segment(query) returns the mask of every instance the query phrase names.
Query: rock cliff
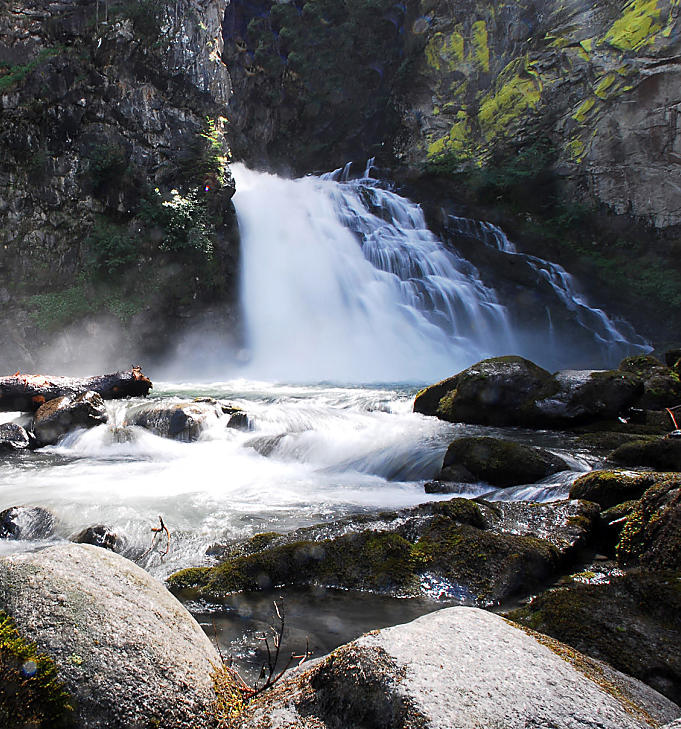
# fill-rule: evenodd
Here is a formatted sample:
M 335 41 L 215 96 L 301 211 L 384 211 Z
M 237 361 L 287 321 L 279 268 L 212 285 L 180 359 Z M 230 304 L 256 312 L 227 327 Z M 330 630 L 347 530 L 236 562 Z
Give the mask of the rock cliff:
M 179 0 L 171 5 L 155 0 L 129 3 L 94 0 L 0 2 L 0 273 L 0 300 L 6 312 L 5 350 L 24 348 L 24 356 L 4 366 L 32 366 L 28 350 L 74 321 L 87 334 L 89 349 L 103 331 L 116 343 L 111 353 L 121 350 L 121 325 L 127 325 L 126 352 L 136 352 L 143 341 L 163 342 L 162 326 L 165 318 L 233 297 L 233 272 L 237 250 L 230 199 L 233 187 L 226 165 L 228 150 L 224 137 L 225 109 L 231 90 L 229 74 L 221 59 L 224 0 Z M 58 359 L 75 362 L 83 355 L 72 341 Z

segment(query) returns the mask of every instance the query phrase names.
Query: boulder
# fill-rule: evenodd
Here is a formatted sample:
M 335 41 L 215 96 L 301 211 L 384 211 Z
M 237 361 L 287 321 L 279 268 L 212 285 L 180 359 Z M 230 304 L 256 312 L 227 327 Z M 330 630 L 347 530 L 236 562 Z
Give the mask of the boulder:
M 59 397 L 47 402 L 40 407 L 35 414 L 33 428 L 37 443 L 41 446 L 56 444 L 63 436 L 77 428 L 91 428 L 107 422 L 108 418 L 102 397 L 94 391 L 89 391 L 76 397 Z
M 631 570 L 621 577 L 613 576 L 593 584 L 583 583 L 581 575 L 573 582 L 537 596 L 526 606 L 512 612 L 507 617 L 540 632 L 547 634 L 594 658 L 602 660 L 619 670 L 643 681 L 677 703 L 681 702 L 681 595 L 678 573 L 650 572 L 646 570 Z
M 658 410 L 681 404 L 681 381 L 678 373 L 652 356 L 648 355 L 639 355 L 624 359 L 620 364 L 618 370 L 625 372 L 630 372 L 640 379 L 643 384 L 643 391 L 636 403 L 637 407 L 646 410 Z
M 488 425 L 512 425 L 530 427 L 560 427 L 615 418 L 632 406 L 643 392 L 642 380 L 632 373 L 616 370 L 608 371 L 566 370 L 551 374 L 530 361 L 515 355 L 484 360 L 452 377 L 420 392 L 415 399 L 414 410 L 424 414 L 435 415 L 443 420 Z
M 454 422 L 477 423 L 487 425 L 509 425 L 534 422 L 535 416 L 534 402 L 558 390 L 558 385 L 550 373 L 528 360 L 513 355 L 484 360 L 450 378 L 420 392 L 415 398 L 414 411 Z
M 652 440 L 648 439 L 631 441 L 620 446 L 608 456 L 607 462 L 625 466 L 649 467 L 662 471 L 681 471 L 681 438 L 673 437 L 663 437 Z
M 55 519 L 52 513 L 41 507 L 15 506 L 0 512 L 0 539 L 18 539 L 27 540 L 32 539 L 37 540 L 49 538 L 54 532 Z
M 29 436 L 26 430 L 20 425 L 13 423 L 0 424 L 0 452 L 5 451 L 10 451 L 23 450 L 28 448 L 30 444 Z
M 428 614 L 408 624 L 373 632 L 341 647 L 306 670 L 289 678 L 248 705 L 238 720 L 239 729 L 282 727 L 289 729 L 345 729 L 360 727 L 379 727 L 386 729 L 456 728 L 461 729 L 550 727 L 554 729 L 645 729 L 675 719 L 681 709 L 649 687 L 577 652 L 558 642 L 523 629 L 491 613 L 472 608 L 455 607 Z
M 100 524 L 85 528 L 70 538 L 70 541 L 79 544 L 88 544 L 110 550 L 117 553 L 121 553 L 126 548 L 125 540 L 120 537 L 107 526 Z
M 174 574 L 168 580 L 169 587 L 187 597 L 220 600 L 228 594 L 243 590 L 256 590 L 276 585 L 320 584 L 325 586 L 367 590 L 401 596 L 423 594 L 438 598 L 447 598 L 468 604 L 491 605 L 534 589 L 555 573 L 572 550 L 586 542 L 592 534 L 598 507 L 586 502 L 560 502 L 549 504 L 487 503 L 455 498 L 398 511 L 380 513 L 371 517 L 353 517 L 284 534 L 258 535 L 221 553 L 224 560 L 219 566 L 186 569 Z
M 608 509 L 624 502 L 639 499 L 648 488 L 659 480 L 659 474 L 653 473 L 640 473 L 625 471 L 596 470 L 579 477 L 572 485 L 570 492 L 570 499 L 581 499 L 597 503 L 603 509 Z
M 209 716 L 215 699 L 211 673 L 220 662 L 219 656 L 199 626 L 186 610 L 162 585 L 133 563 L 111 552 L 88 545 L 64 544 L 28 554 L 16 554 L 0 559 L 0 610 L 11 616 L 20 635 L 32 643 L 56 665 L 59 679 L 76 702 L 74 726 L 80 729 L 102 729 L 110 727 L 164 727 L 168 729 L 202 729 L 212 726 Z
M 229 416 L 227 427 L 242 429 L 248 429 L 248 419 L 245 413 L 238 408 L 211 398 L 197 398 L 196 400 L 172 403 L 145 403 L 134 408 L 127 414 L 125 426 L 133 425 L 145 428 L 159 436 L 186 442 L 196 441 L 204 430 L 225 416 Z
M 485 437 L 467 437 L 457 439 L 450 444 L 444 457 L 442 470 L 436 478 L 442 481 L 461 481 L 465 482 L 482 481 L 501 487 L 532 483 L 560 471 L 570 470 L 568 464 L 562 459 L 546 450 L 499 438 Z
M 617 370 L 600 371 L 578 370 L 562 370 L 553 375 L 558 384 L 557 390 L 548 397 L 535 401 L 536 414 L 535 425 L 558 426 L 613 419 L 628 411 L 631 406 L 635 404 L 643 391 L 643 384 L 634 374 Z
M 668 569 L 681 570 L 681 474 L 657 474 L 657 481 L 644 494 L 638 503 L 629 513 L 622 529 L 621 536 L 616 548 L 616 554 L 619 561 L 626 564 L 640 564 L 651 569 L 663 570 Z

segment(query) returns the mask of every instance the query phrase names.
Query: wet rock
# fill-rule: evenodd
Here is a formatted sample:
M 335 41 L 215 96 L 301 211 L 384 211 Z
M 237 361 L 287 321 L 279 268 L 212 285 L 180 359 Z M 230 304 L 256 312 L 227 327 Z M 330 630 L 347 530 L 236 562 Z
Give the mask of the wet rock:
M 194 441 L 198 439 L 203 431 L 224 415 L 223 406 L 217 401 L 210 399 L 206 401 L 190 402 L 181 402 L 172 404 L 148 403 L 138 406 L 128 413 L 125 425 L 133 425 L 145 428 L 159 436 L 186 442 Z
M 552 639 L 530 633 L 489 612 L 465 607 L 456 607 L 431 613 L 407 624 L 376 631 L 337 649 L 318 663 L 250 703 L 239 719 L 239 726 L 246 729 L 285 725 L 289 728 L 349 729 L 357 727 L 381 727 L 385 729 L 412 729 L 434 727 L 525 729 L 529 727 L 550 727 L 554 729 L 645 729 L 676 718 L 680 708 L 647 686 L 583 655 Z
M 91 428 L 107 422 L 108 418 L 104 402 L 100 394 L 89 391 L 77 397 L 60 397 L 49 401 L 42 405 L 35 414 L 33 428 L 37 443 L 41 446 L 56 444 L 60 438 L 77 428 Z
M 538 412 L 535 425 L 566 425 L 583 422 L 612 419 L 627 411 L 638 399 L 643 391 L 643 385 L 640 379 L 630 373 L 617 370 L 598 371 L 580 370 L 564 370 L 556 373 L 555 378 L 559 386 L 557 390 L 547 398 L 537 400 L 535 406 Z
M 10 539 L 35 540 L 46 539 L 54 533 L 55 527 L 55 516 L 46 509 L 39 507 L 15 506 L 0 512 L 0 539 Z
M 26 430 L 20 425 L 13 423 L 0 424 L 0 452 L 5 451 L 25 450 L 30 444 L 29 436 Z
M 212 726 L 210 715 L 214 699 L 211 673 L 220 660 L 209 640 L 189 613 L 155 580 L 139 567 L 112 552 L 87 545 L 67 544 L 29 554 L 13 555 L 0 559 L 0 608 L 13 618 L 20 633 L 54 661 L 58 669 L 59 677 L 75 700 L 75 728 L 80 729 L 102 729 L 106 727 L 161 726 L 171 729 L 202 729 Z
M 681 439 L 673 437 L 666 437 L 653 440 L 637 440 L 626 443 L 619 447 L 608 456 L 607 462 L 625 466 L 649 467 L 662 471 L 681 471 Z
M 629 408 L 643 391 L 643 383 L 635 375 L 617 370 L 608 371 L 566 370 L 552 375 L 528 360 L 513 356 L 483 360 L 451 378 L 426 389 L 417 395 L 414 405 L 415 412 L 434 415 L 444 420 L 489 425 L 514 425 L 530 427 L 561 427 L 614 418 Z
M 634 570 L 620 577 L 614 576 L 601 583 L 591 584 L 575 581 L 537 596 L 528 605 L 509 614 L 509 618 L 540 632 L 551 636 L 594 658 L 604 661 L 619 670 L 643 681 L 676 703 L 681 703 L 681 642 L 677 639 L 681 632 L 681 574 Z
M 640 473 L 623 471 L 596 470 L 579 477 L 573 484 L 570 493 L 570 499 L 581 499 L 597 503 L 603 509 L 607 509 L 623 502 L 640 498 L 648 488 L 659 480 L 660 474 L 652 473 Z
M 106 549 L 118 553 L 124 552 L 126 544 L 125 540 L 108 527 L 100 524 L 88 527 L 71 537 L 70 541 L 79 544 L 88 544 Z
M 484 360 L 452 377 L 422 391 L 415 398 L 414 411 L 422 414 L 435 415 L 443 420 L 491 425 L 507 425 L 534 422 L 536 416 L 534 404 L 537 399 L 547 396 L 559 388 L 550 373 L 522 357 L 508 356 Z
M 442 469 L 436 479 L 443 481 L 461 481 L 465 482 L 482 481 L 501 487 L 532 483 L 560 471 L 571 470 L 564 460 L 544 449 L 528 446 L 511 441 L 489 437 L 467 437 L 457 439 L 450 444 L 444 457 Z
M 288 435 L 285 433 L 272 436 L 261 436 L 250 439 L 245 443 L 245 446 L 250 447 L 263 457 L 269 457 L 277 448 L 282 441 Z
M 170 587 L 189 596 L 217 600 L 238 590 L 256 590 L 280 584 L 294 585 L 311 584 L 369 590 L 396 595 L 426 594 L 454 599 L 470 604 L 493 604 L 535 588 L 556 571 L 573 549 L 587 541 L 593 531 L 598 506 L 584 502 L 561 502 L 550 504 L 488 503 L 459 498 L 371 516 L 346 518 L 332 523 L 297 530 L 286 535 L 268 534 L 256 544 L 253 540 L 224 549 L 222 564 L 212 568 L 193 568 L 176 573 L 168 579 Z
M 649 488 L 628 515 L 621 532 L 621 537 L 616 547 L 616 554 L 619 561 L 626 564 L 640 564 L 651 569 L 660 570 L 670 569 L 681 570 L 681 474 L 658 474 L 655 484 Z
M 434 494 L 444 494 L 455 493 L 459 490 L 456 484 L 451 482 L 459 479 L 451 479 L 450 482 L 440 481 L 438 480 L 426 482 L 424 485 L 424 489 L 425 493 Z
M 678 374 L 655 358 L 649 355 L 640 355 L 624 359 L 619 366 L 618 370 L 633 373 L 643 384 L 643 391 L 637 401 L 636 406 L 645 410 L 657 410 L 681 404 L 681 382 Z

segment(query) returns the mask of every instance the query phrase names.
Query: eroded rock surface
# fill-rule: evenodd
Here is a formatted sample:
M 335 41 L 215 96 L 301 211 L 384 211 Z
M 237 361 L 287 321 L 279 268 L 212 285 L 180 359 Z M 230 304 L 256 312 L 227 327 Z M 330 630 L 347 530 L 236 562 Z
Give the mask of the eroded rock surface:
M 0 608 L 13 618 L 20 633 L 50 657 L 58 667 L 58 675 L 76 701 L 76 726 L 85 729 L 101 729 L 113 727 L 162 726 L 172 729 L 207 729 L 210 725 L 208 714 L 214 699 L 211 672 L 220 659 L 206 636 L 192 617 L 163 586 L 131 562 L 106 550 L 87 545 L 68 544 L 53 547 L 34 553 L 8 556 L 0 560 Z
M 645 729 L 676 718 L 681 709 L 649 687 L 606 666 L 581 655 L 554 640 L 525 632 L 496 615 L 472 608 L 456 607 L 432 613 L 407 624 L 374 632 L 340 648 L 308 670 L 254 701 L 236 722 L 245 729 L 281 728 L 296 729 L 351 729 L 359 726 L 389 729 L 427 729 L 497 727 L 524 729 L 530 726 L 557 729 Z

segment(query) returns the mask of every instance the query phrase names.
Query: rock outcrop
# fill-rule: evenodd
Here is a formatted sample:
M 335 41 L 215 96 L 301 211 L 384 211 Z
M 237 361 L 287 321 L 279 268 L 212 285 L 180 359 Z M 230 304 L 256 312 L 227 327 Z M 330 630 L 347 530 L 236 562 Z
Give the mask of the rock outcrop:
M 228 72 L 221 59 L 224 0 L 182 0 L 171 7 L 152 1 L 125 5 L 93 2 L 52 3 L 41 0 L 11 0 L 0 11 L 0 157 L 0 268 L 3 280 L 0 297 L 8 324 L 3 328 L 0 367 L 25 369 L 55 331 L 70 327 L 66 335 L 42 354 L 63 365 L 82 366 L 83 360 L 131 358 L 140 351 L 157 351 L 168 343 L 159 334 L 159 320 L 208 307 L 217 296 L 228 303 L 234 280 L 237 242 L 230 199 L 234 187 L 225 163 L 228 150 L 224 137 L 224 111 L 232 90 Z
M 483 481 L 495 486 L 503 487 L 532 483 L 558 472 L 570 470 L 566 462 L 561 458 L 546 450 L 503 439 L 481 436 L 456 439 L 450 444 L 444 457 L 442 469 L 436 478 L 443 481 L 457 481 L 467 483 L 478 481 Z
M 374 632 L 340 648 L 310 668 L 252 702 L 238 720 L 238 727 L 253 729 L 269 726 L 285 726 L 291 729 L 348 729 L 360 726 L 384 727 L 388 729 L 504 727 L 508 729 L 522 729 L 532 726 L 560 729 L 641 729 L 658 726 L 677 717 L 681 709 L 650 688 L 551 639 L 529 633 L 495 615 L 471 608 L 456 607 L 432 613 L 407 624 Z
M 162 586 L 139 567 L 112 552 L 92 546 L 68 544 L 52 547 L 35 553 L 9 556 L 0 559 L 0 610 L 12 618 L 20 635 L 53 661 L 59 679 L 75 702 L 74 726 L 90 729 L 109 727 L 163 726 L 169 729 L 206 729 L 211 726 L 210 711 L 215 698 L 211 676 L 220 659 L 207 637 L 189 614 Z
M 613 667 L 645 682 L 677 703 L 681 702 L 681 643 L 677 640 L 681 626 L 681 594 L 678 573 L 632 570 L 625 574 L 591 582 L 589 572 L 578 574 L 567 584 L 534 597 L 530 604 L 507 615 L 513 620 L 557 639 L 592 657 L 606 662 Z
M 257 590 L 280 584 L 293 585 L 321 584 L 326 586 L 368 590 L 400 596 L 426 594 L 436 598 L 454 599 L 464 604 L 492 605 L 537 587 L 557 571 L 576 549 L 591 539 L 598 511 L 596 504 L 578 501 L 541 504 L 476 502 L 460 498 L 442 502 L 437 502 L 395 512 L 383 512 L 371 517 L 352 517 L 284 534 L 262 534 L 222 550 L 222 563 L 215 567 L 185 569 L 173 575 L 168 580 L 170 588 L 187 596 L 216 600 L 239 590 Z M 219 555 L 219 549 L 212 548 L 212 556 Z

